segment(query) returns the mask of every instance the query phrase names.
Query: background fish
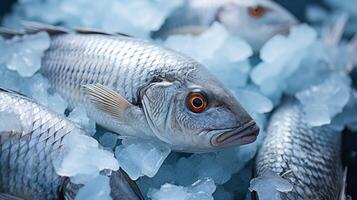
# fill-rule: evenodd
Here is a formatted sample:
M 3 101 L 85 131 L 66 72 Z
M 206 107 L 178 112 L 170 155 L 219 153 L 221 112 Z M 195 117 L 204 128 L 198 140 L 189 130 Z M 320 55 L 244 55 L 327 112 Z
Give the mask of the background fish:
M 291 199 L 334 200 L 339 199 L 344 186 L 342 163 L 340 154 L 341 138 L 341 133 L 335 131 L 328 127 L 319 127 L 313 128 L 307 125 L 303 114 L 301 105 L 296 100 L 288 100 L 277 109 L 272 116 L 267 130 L 267 134 L 256 160 L 256 169 L 258 176 L 269 170 L 277 173 L 281 175 L 285 173 L 283 177 L 288 179 L 293 186 L 293 190 L 287 194 L 283 193 L 281 195 L 282 199 Z
M 23 199 L 36 199 L 40 200 L 61 199 L 73 199 L 81 186 L 70 183 L 68 178 L 57 175 L 53 166 L 53 156 L 63 148 L 63 139 L 68 133 L 85 134 L 82 130 L 73 123 L 62 117 L 37 104 L 28 98 L 12 92 L 0 88 L 0 114 L 4 121 L 5 116 L 17 119 L 6 120 L 6 125 L 2 120 L 0 127 L 0 199 L 4 200 Z M 111 196 L 115 199 L 142 199 L 140 192 L 135 184 L 127 176 L 123 171 L 117 171 L 112 173 L 110 178 L 111 190 Z
M 190 58 L 179 53 L 142 40 L 129 37 L 82 30 L 75 32 L 68 31 L 54 27 L 45 29 L 53 35 L 50 47 L 44 54 L 41 71 L 44 76 L 48 78 L 52 86 L 67 99 L 73 105 L 84 104 L 89 116 L 99 124 L 106 128 L 122 135 L 130 136 L 151 137 L 156 138 L 172 147 L 174 150 L 190 152 L 203 152 L 212 151 L 229 146 L 246 144 L 255 141 L 259 128 L 254 121 L 233 96 L 204 66 Z
M 215 21 L 221 22 L 231 33 L 238 35 L 246 40 L 257 51 L 268 39 L 277 34 L 287 34 L 290 27 L 298 23 L 298 20 L 288 11 L 275 2 L 268 0 L 186 0 L 184 5 L 179 8 L 168 17 L 161 29 L 153 34 L 154 37 L 166 37 L 175 34 L 199 34 L 208 28 Z

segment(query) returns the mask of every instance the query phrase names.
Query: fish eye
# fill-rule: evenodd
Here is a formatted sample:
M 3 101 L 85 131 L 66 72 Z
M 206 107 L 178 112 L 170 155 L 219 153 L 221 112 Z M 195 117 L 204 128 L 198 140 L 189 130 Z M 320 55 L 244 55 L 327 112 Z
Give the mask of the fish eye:
M 256 6 L 250 7 L 248 9 L 248 14 L 253 17 L 262 17 L 266 12 L 266 8 L 262 6 L 258 6 L 260 5 Z
M 203 93 L 199 92 L 191 92 L 188 96 L 187 101 L 187 105 L 188 107 L 192 112 L 199 113 L 203 112 L 206 108 L 208 103 L 207 100 L 206 96 Z

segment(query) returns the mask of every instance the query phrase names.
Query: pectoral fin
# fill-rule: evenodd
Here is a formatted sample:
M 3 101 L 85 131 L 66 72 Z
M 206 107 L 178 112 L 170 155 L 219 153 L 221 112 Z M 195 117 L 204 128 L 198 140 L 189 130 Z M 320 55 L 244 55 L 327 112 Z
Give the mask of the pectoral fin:
M 125 116 L 128 110 L 134 106 L 128 101 L 118 93 L 111 89 L 105 86 L 98 84 L 91 84 L 83 86 L 84 95 L 85 94 L 92 105 L 98 110 L 108 114 L 122 122 L 126 121 Z
M 3 193 L 0 193 L 0 200 L 25 200 L 23 199 L 18 197 Z
M 339 200 L 344 200 L 348 199 L 346 195 L 346 191 L 347 177 L 347 167 L 346 167 L 343 174 L 342 182 L 340 191 L 340 195 Z

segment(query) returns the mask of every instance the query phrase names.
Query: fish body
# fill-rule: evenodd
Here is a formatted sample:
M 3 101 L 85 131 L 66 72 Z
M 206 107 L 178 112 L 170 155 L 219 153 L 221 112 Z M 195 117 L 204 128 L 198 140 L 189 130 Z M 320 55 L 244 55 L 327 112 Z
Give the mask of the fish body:
M 43 55 L 41 73 L 50 80 L 51 85 L 73 105 L 83 104 L 91 118 L 104 127 L 122 135 L 156 138 L 165 143 L 175 150 L 189 152 L 202 152 L 213 151 L 228 146 L 239 145 L 254 142 L 260 129 L 255 122 L 233 96 L 203 65 L 180 53 L 143 40 L 124 36 L 92 33 L 88 34 L 73 32 L 53 35 L 50 47 Z
M 58 154 L 63 148 L 63 138 L 70 133 L 81 134 L 85 133 L 74 123 L 38 104 L 28 98 L 13 92 L 0 89 L 0 116 L 4 117 L 7 116 L 16 118 L 9 121 L 2 119 L 1 123 L 8 123 L 7 127 L 1 126 L 0 133 L 0 199 L 7 199 L 6 194 L 10 200 L 16 198 L 30 200 L 34 199 L 41 200 L 64 199 L 74 199 L 74 197 L 81 186 L 70 183 L 68 178 L 57 175 L 53 165 L 54 156 Z M 119 194 L 126 194 L 129 199 L 140 199 L 130 185 L 127 178 L 124 178 L 123 171 L 113 172 L 113 174 L 110 179 L 114 199 L 121 199 L 115 196 Z
M 168 17 L 162 27 L 158 31 L 153 33 L 153 37 L 160 37 L 165 38 L 170 35 L 181 34 L 199 34 L 204 31 L 214 23 L 212 22 L 219 22 L 226 27 L 228 31 L 234 35 L 238 35 L 247 41 L 257 51 L 263 44 L 272 37 L 277 34 L 287 34 L 290 27 L 298 23 L 298 20 L 288 11 L 273 1 L 267 0 L 211 0 L 186 0 L 182 7 L 180 7 Z
M 284 103 L 275 111 L 270 120 L 266 137 L 256 159 L 256 170 L 258 176 L 269 170 L 277 173 L 288 179 L 293 186 L 293 191 L 286 193 L 281 193 L 281 198 L 292 200 L 302 199 L 321 200 L 338 200 L 344 187 L 341 154 L 341 133 L 334 130 L 326 126 L 322 127 L 310 127 L 305 120 L 301 105 L 295 100 L 289 100 Z

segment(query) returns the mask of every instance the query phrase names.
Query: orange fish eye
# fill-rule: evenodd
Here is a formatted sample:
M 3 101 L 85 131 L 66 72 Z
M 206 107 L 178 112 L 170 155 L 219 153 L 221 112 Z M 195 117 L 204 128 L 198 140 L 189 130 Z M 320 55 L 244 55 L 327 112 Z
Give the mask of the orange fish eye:
M 187 105 L 188 107 L 192 112 L 199 113 L 203 112 L 207 106 L 207 101 L 203 94 L 197 92 L 193 92 L 188 95 L 187 101 Z
M 260 17 L 264 15 L 266 11 L 266 8 L 262 6 L 261 6 L 257 5 L 259 6 L 250 7 L 248 8 L 248 12 L 250 16 L 255 17 Z

